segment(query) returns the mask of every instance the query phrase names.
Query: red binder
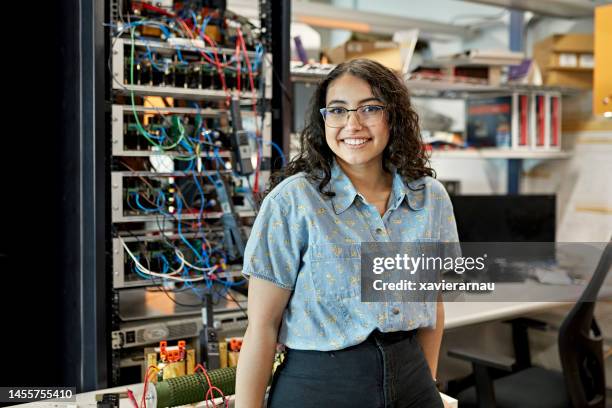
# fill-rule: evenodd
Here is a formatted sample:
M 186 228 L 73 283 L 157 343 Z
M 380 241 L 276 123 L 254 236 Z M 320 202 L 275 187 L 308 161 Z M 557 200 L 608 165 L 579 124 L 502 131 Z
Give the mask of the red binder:
M 537 124 L 538 128 L 537 141 L 537 146 L 545 146 L 545 124 L 546 126 L 545 118 L 544 95 L 536 95 L 537 105 Z
M 552 106 L 551 119 L 552 123 L 551 130 L 551 146 L 558 146 L 559 144 L 559 101 L 558 97 L 551 97 Z
M 528 95 L 520 95 L 520 133 L 519 146 L 526 146 L 528 143 Z

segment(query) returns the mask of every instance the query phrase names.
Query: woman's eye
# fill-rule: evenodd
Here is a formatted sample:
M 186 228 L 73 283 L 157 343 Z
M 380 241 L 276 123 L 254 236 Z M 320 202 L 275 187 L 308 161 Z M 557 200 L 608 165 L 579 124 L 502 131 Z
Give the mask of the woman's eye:
M 366 113 L 373 113 L 377 112 L 382 108 L 379 106 L 366 106 L 362 108 L 362 111 Z
M 338 115 L 345 113 L 343 108 L 328 108 L 327 110 L 329 114 Z

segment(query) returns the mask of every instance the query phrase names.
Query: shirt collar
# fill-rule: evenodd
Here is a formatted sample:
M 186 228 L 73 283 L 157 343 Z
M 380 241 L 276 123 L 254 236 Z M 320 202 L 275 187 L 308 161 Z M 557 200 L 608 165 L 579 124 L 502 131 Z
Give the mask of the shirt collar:
M 407 202 L 410 209 L 414 211 L 419 211 L 424 209 L 426 205 L 426 190 L 427 183 L 425 178 L 419 178 L 408 183 L 404 185 L 404 191 Z
M 424 208 L 424 184 L 418 180 L 405 184 L 400 174 L 392 167 L 393 178 L 390 202 L 390 209 L 396 210 L 406 198 L 410 209 L 417 211 Z M 334 210 L 337 215 L 344 212 L 354 201 L 358 195 L 362 200 L 366 201 L 357 191 L 347 175 L 337 163 L 336 159 L 333 158 L 331 170 L 330 187 L 336 194 L 332 199 Z
M 353 202 L 356 196 L 360 195 L 357 191 L 347 175 L 339 166 L 335 158 L 333 158 L 332 162 L 330 183 L 331 191 L 335 192 L 335 196 L 332 197 L 332 201 L 335 213 L 339 214 L 346 210 Z

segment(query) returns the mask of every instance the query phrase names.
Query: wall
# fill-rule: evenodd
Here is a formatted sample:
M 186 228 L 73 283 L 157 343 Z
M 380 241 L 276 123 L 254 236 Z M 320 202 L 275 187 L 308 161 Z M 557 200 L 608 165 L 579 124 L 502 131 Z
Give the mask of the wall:
M 435 169 L 438 179 L 446 181 L 459 181 L 461 194 L 505 194 L 507 191 L 507 161 L 498 159 L 493 159 L 489 160 L 481 159 L 441 158 L 437 159 L 434 157 L 431 161 L 432 167 Z

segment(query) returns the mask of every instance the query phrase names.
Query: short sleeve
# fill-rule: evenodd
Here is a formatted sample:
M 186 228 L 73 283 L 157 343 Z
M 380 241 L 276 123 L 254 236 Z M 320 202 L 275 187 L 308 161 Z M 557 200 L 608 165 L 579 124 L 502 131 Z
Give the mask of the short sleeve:
M 263 202 L 255 221 L 245 248 L 243 269 L 242 274 L 248 278 L 252 276 L 267 280 L 284 289 L 293 290 L 301 262 L 301 252 L 299 236 L 300 229 L 295 228 L 295 220 L 292 220 L 288 209 L 282 208 L 274 197 L 266 197 Z
M 445 189 L 443 189 L 443 198 L 441 204 L 440 231 L 439 236 L 441 242 L 459 242 L 459 240 L 453 206 L 449 196 Z
M 443 246 L 443 256 L 445 257 L 458 258 L 462 256 L 461 246 L 460 246 L 456 222 L 452 202 L 445 188 L 441 184 L 441 196 L 442 196 L 440 208 L 439 240 Z

